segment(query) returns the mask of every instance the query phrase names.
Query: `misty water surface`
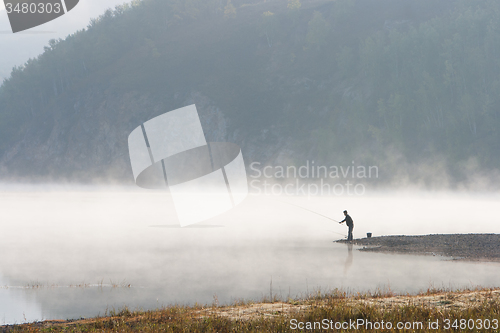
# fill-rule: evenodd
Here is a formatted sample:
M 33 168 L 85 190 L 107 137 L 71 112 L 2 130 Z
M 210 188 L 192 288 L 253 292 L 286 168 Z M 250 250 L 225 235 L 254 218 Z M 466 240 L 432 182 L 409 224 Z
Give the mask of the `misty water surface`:
M 39 188 L 19 190 L 6 187 L 0 198 L 2 215 L 0 235 L 0 323 L 15 323 L 38 320 L 89 317 L 127 306 L 132 309 L 152 309 L 171 304 L 213 303 L 226 304 L 242 299 L 259 300 L 272 294 L 284 299 L 298 297 L 320 290 L 326 291 L 338 288 L 352 292 L 361 292 L 391 289 L 397 292 L 417 292 L 432 287 L 459 288 L 478 286 L 497 286 L 500 264 L 459 262 L 436 256 L 393 255 L 361 252 L 333 241 L 342 238 L 347 228 L 298 207 L 304 207 L 335 219 L 341 219 L 343 209 L 349 210 L 355 222 L 354 237 L 361 238 L 368 232 L 378 235 L 447 233 L 500 233 L 498 195 L 394 192 L 373 194 L 360 197 L 327 197 L 315 198 L 250 196 L 242 205 L 227 213 L 196 226 L 179 228 L 172 202 L 168 194 L 160 192 L 87 189 L 69 190 Z

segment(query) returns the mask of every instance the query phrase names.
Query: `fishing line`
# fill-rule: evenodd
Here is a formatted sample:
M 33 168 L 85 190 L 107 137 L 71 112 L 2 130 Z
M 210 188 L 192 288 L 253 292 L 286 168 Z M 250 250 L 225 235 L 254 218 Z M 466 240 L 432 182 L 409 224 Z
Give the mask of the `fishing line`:
M 321 214 L 309 209 L 305 208 L 301 206 L 286 202 L 278 200 L 279 201 L 285 204 L 287 204 L 295 207 L 300 208 L 309 212 L 313 213 L 322 217 L 338 223 L 340 223 L 340 222 L 331 218 Z M 341 235 L 345 237 L 347 237 L 343 234 L 332 231 L 330 231 L 330 232 Z

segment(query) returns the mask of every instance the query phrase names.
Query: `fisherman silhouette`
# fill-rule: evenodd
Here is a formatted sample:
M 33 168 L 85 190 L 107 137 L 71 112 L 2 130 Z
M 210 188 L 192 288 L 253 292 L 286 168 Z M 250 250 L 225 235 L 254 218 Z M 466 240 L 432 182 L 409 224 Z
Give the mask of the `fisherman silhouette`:
M 343 210 L 345 211 L 343 212 L 345 217 L 344 220 L 340 221 L 339 224 L 345 222 L 349 229 L 348 230 L 348 236 L 347 240 L 350 241 L 354 240 L 353 239 L 353 233 L 352 235 L 354 225 L 353 222 L 352 218 L 349 216 L 347 210 Z

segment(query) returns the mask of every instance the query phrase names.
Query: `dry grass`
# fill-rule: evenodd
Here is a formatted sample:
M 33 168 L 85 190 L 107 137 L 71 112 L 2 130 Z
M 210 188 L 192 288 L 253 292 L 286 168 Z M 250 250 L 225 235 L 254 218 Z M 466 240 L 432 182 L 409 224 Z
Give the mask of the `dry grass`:
M 302 300 L 294 300 L 263 303 L 248 303 L 242 302 L 233 306 L 204 306 L 184 307 L 174 306 L 155 311 L 135 312 L 125 309 L 118 313 L 111 313 L 109 317 L 72 321 L 50 321 L 2 328 L 4 332 L 213 332 L 294 332 L 290 325 L 290 319 L 296 319 L 303 322 L 317 322 L 327 318 L 338 322 L 361 319 L 374 322 L 384 320 L 385 322 L 418 321 L 426 323 L 430 320 L 459 319 L 500 319 L 500 290 L 492 289 L 484 289 L 457 291 L 440 291 L 431 289 L 419 295 L 394 295 L 389 291 L 385 293 L 379 292 L 372 295 L 359 294 L 350 296 L 343 292 L 337 291 L 326 294 L 317 294 Z M 442 327 L 438 330 L 427 330 L 434 332 L 451 332 Z M 313 329 L 306 332 L 323 332 L 323 329 Z M 356 332 L 366 332 L 371 331 L 361 328 Z M 378 330 L 382 332 L 392 330 Z

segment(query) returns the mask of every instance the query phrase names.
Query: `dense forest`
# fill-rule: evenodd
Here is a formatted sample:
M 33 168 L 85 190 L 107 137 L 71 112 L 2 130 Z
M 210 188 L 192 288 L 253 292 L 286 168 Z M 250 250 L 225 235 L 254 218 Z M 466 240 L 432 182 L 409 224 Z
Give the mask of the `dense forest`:
M 380 165 L 382 182 L 388 182 L 411 169 L 409 178 L 444 177 L 458 183 L 474 173 L 493 173 L 500 164 L 500 2 L 493 0 L 444 1 L 426 0 L 266 0 L 135 0 L 128 4 L 111 9 L 89 23 L 88 27 L 61 40 L 51 40 L 43 54 L 14 69 L 0 88 L 0 164 L 3 177 L 46 177 L 84 180 L 95 179 L 131 180 L 126 138 L 132 129 L 155 116 L 190 103 L 196 103 L 207 126 L 209 139 L 231 141 L 241 145 L 247 164 L 257 160 L 263 164 L 304 164 L 307 159 L 324 164 L 363 164 Z

